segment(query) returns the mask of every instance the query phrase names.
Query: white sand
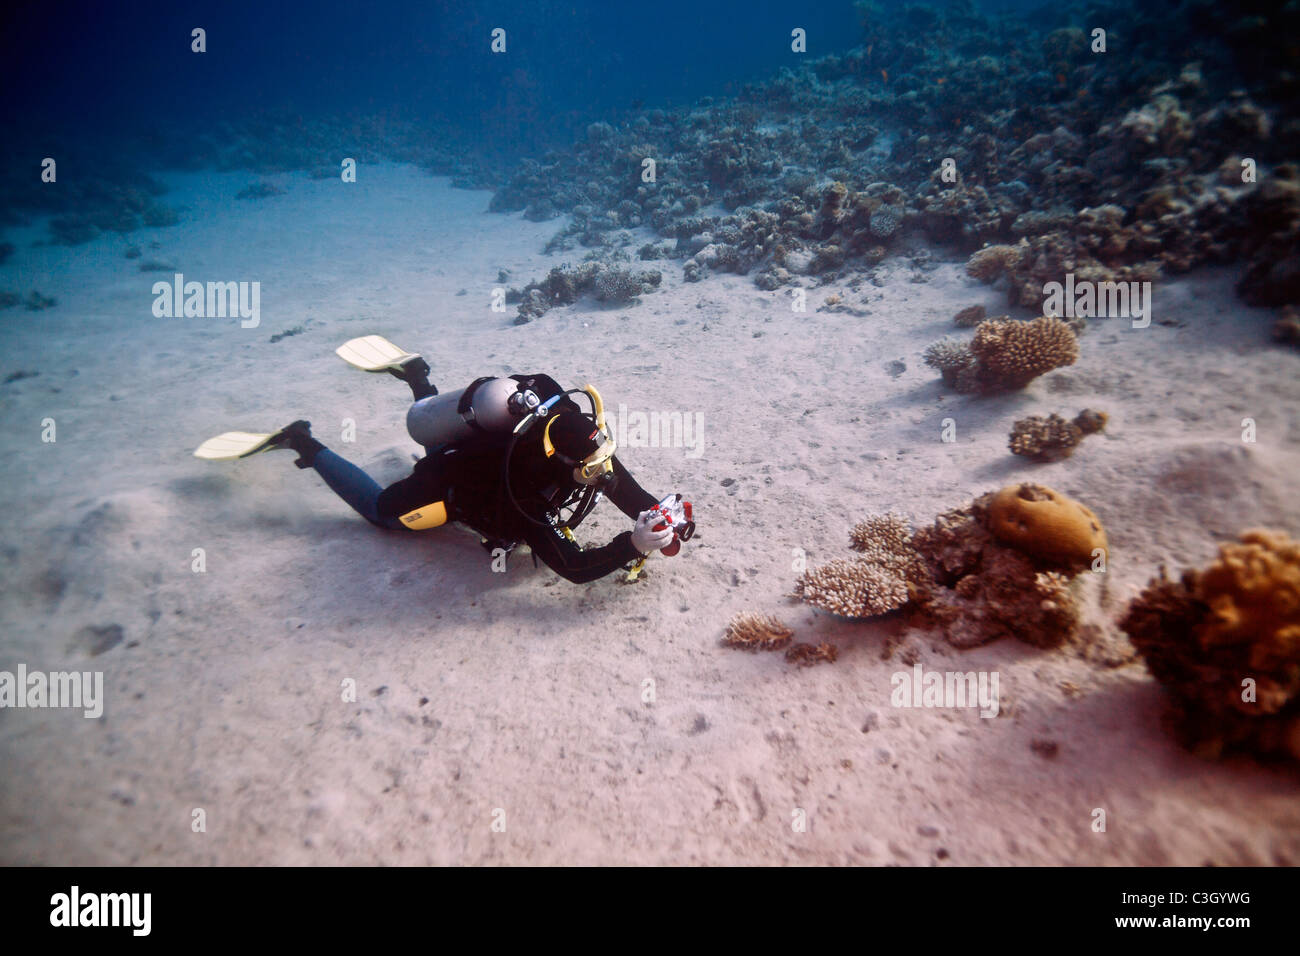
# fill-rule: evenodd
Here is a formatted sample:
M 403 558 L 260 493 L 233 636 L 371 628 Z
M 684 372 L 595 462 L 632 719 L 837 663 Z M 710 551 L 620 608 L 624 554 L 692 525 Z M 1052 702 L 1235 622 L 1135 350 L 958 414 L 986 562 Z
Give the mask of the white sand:
M 1232 297 L 1233 272 L 1208 271 L 1156 286 L 1154 324 L 1136 332 L 1123 320 L 1093 321 L 1078 363 L 1010 397 L 975 399 L 948 393 L 919 355 L 969 303 L 1003 313 L 1004 293 L 967 280 L 958 262 L 942 262 L 917 285 L 905 256 L 887 260 L 885 285 L 810 289 L 806 315 L 741 276 L 684 284 L 679 263 L 660 263 L 665 287 L 629 309 L 605 310 L 587 300 L 521 328 L 488 307 L 502 267 L 517 287 L 585 250 L 547 258 L 538 251 L 559 225 L 486 214 L 488 194 L 457 191 L 410 168 L 364 170 L 357 186 L 285 176 L 286 196 L 234 203 L 248 175 L 177 177 L 170 201 L 191 207 L 184 225 L 68 248 L 31 245 L 23 234 L 0 286 L 57 296 L 56 309 L 0 313 L 4 368 L 41 374 L 1 386 L 3 481 L 12 498 L 1 540 L 0 669 L 102 669 L 108 702 L 99 721 L 68 710 L 0 710 L 0 862 L 54 864 L 552 863 L 1263 864 L 1300 861 L 1295 773 L 1238 759 L 1212 765 L 1182 752 L 1161 728 L 1162 694 L 1140 664 L 1112 669 L 1073 654 L 1002 642 L 964 653 L 916 633 L 884 660 L 899 625 L 840 623 L 790 600 L 793 548 L 815 564 L 845 554 L 848 527 L 868 513 L 900 509 L 918 522 L 1010 481 L 1033 479 L 1080 498 L 1104 519 L 1113 547 L 1104 586 L 1088 581 L 1089 621 L 1114 636 L 1114 620 L 1157 567 L 1204 563 L 1219 539 L 1256 524 L 1300 530 L 1299 354 L 1268 343 L 1268 315 Z M 474 536 L 450 529 L 409 536 L 375 531 L 283 452 L 234 463 L 200 463 L 189 451 L 225 429 L 269 430 L 305 416 L 325 442 L 385 482 L 406 474 L 415 447 L 404 434 L 405 387 L 349 368 L 331 353 L 345 339 L 375 331 L 426 354 L 443 389 L 485 374 L 546 370 L 565 383 L 597 382 L 613 408 L 704 413 L 705 452 L 635 447 L 622 456 L 650 492 L 684 491 L 695 502 L 701 531 L 676 559 L 656 559 L 640 584 L 572 585 L 516 553 L 507 574 L 493 574 Z M 193 279 L 262 282 L 262 327 L 246 331 L 231 319 L 154 319 L 150 286 L 171 273 L 143 274 L 122 253 L 132 243 Z M 936 670 L 998 670 L 1003 713 L 891 708 L 890 678 L 907 653 Z M 1103 408 L 1112 424 L 1064 463 L 1034 467 L 1005 450 L 1015 417 Z M 778 613 L 804 641 L 837 643 L 840 661 L 807 669 L 718 646 L 724 623 L 742 609 Z M 74 639 L 84 626 L 121 625 L 125 641 L 93 659 Z M 581 534 L 600 543 L 629 524 L 606 503 Z M 832 291 L 870 316 L 816 311 Z M 956 419 L 958 443 L 938 441 L 943 418 Z M 345 417 L 357 421 L 355 445 L 337 440 Z M 1241 442 L 1242 418 L 1257 420 L 1257 443 Z M 57 420 L 58 442 L 39 441 L 45 417 Z M 191 573 L 192 549 L 206 550 L 207 573 Z M 1059 744 L 1054 759 L 1030 750 L 1039 738 Z M 356 679 L 358 702 L 340 701 L 343 679 Z M 191 832 L 193 808 L 206 810 L 207 832 Z M 1107 832 L 1092 832 L 1093 808 L 1107 810 Z M 808 832 L 791 831 L 794 809 L 807 811 Z M 306 331 L 271 345 L 269 336 L 301 324 Z

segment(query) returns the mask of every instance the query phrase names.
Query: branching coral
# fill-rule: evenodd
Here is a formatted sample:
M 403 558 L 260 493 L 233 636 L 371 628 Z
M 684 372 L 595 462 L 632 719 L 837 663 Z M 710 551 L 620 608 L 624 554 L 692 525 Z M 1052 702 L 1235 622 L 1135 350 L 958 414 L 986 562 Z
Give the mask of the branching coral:
M 850 547 L 863 555 L 863 559 L 902 578 L 904 582 L 923 583 L 928 579 L 928 574 L 912 542 L 913 532 L 907 517 L 893 513 L 889 514 L 871 516 L 855 525 L 850 532 Z
M 776 650 L 787 646 L 790 642 L 794 632 L 773 616 L 750 613 L 743 613 L 733 617 L 726 628 L 722 642 L 727 646 L 754 651 L 759 650 Z
M 977 325 L 974 340 L 968 346 L 948 338 L 932 344 L 922 353 L 925 364 L 939 370 L 945 383 L 961 392 L 999 392 L 1022 388 L 1036 377 L 1052 369 L 1073 364 L 1078 356 L 1078 340 L 1068 323 L 1056 318 L 1041 317 L 1029 323 L 1007 319 L 986 320 Z
M 1022 250 L 1016 246 L 1004 245 L 992 245 L 979 250 L 971 255 L 966 266 L 967 274 L 982 282 L 991 283 L 1004 273 L 1015 267 L 1019 262 Z
M 1068 458 L 1086 435 L 1102 431 L 1108 419 L 1104 412 L 1085 409 L 1071 422 L 1055 414 L 1046 417 L 1032 416 L 1015 422 L 1009 441 L 1010 452 L 1042 463 Z
M 1078 356 L 1078 343 L 1074 332 L 1066 323 L 1057 318 L 1041 317 L 1029 322 L 988 320 L 977 327 L 970 349 L 979 367 L 977 375 L 981 385 L 987 391 L 1013 390 L 1022 388 L 1036 377 L 1053 369 L 1074 364 Z
M 1161 572 L 1130 605 L 1121 623 L 1156 679 L 1171 693 L 1175 723 L 1185 744 L 1210 757 L 1234 749 L 1266 753 L 1283 753 L 1300 762 L 1300 544 L 1281 531 L 1256 529 L 1242 534 L 1237 542 L 1220 545 L 1219 558 L 1203 571 L 1187 570 L 1176 583 Z
M 807 603 L 840 616 L 850 618 L 862 618 L 880 615 L 901 607 L 908 602 L 909 594 L 905 577 L 893 569 L 862 559 L 837 559 L 817 569 L 804 572 L 796 582 L 794 592 Z
M 928 346 L 923 353 L 923 360 L 925 364 L 939 371 L 945 384 L 961 392 L 971 392 L 978 388 L 976 359 L 967 344 L 946 338 Z

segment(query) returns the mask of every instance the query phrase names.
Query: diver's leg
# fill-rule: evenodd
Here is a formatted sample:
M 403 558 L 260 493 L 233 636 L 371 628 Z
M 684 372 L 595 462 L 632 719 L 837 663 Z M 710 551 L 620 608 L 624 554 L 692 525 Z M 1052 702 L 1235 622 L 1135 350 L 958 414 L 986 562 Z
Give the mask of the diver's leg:
M 310 423 L 298 420 L 278 433 L 272 441 L 291 447 L 300 456 L 295 463 L 299 468 L 313 468 L 333 491 L 372 524 L 393 530 L 403 528 L 398 519 L 384 520 L 379 517 L 377 503 L 382 488 L 361 469 L 328 449 L 310 434 Z
M 361 469 L 323 446 L 311 456 L 310 465 L 334 492 L 369 522 L 383 528 L 397 530 L 403 527 L 399 519 L 384 520 L 379 517 L 377 503 L 382 487 Z

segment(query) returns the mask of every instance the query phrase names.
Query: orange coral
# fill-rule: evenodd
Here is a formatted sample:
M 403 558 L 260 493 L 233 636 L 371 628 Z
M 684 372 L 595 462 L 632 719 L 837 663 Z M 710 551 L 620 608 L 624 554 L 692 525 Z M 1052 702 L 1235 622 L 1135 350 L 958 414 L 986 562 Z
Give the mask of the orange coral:
M 1087 568 L 1092 562 L 1094 549 L 1107 550 L 1107 539 L 1099 519 L 1091 510 L 1079 503 L 1046 487 L 1029 483 L 1005 487 L 995 495 L 989 507 L 989 528 L 997 539 L 1035 558 L 1077 570 Z
M 1186 571 L 1179 581 L 1169 581 L 1163 570 L 1129 606 L 1121 624 L 1156 679 L 1172 693 L 1175 722 L 1186 744 L 1211 757 L 1229 749 L 1288 754 L 1300 762 L 1300 544 L 1280 530 L 1249 530 L 1236 542 L 1221 545 L 1218 559 L 1202 571 Z

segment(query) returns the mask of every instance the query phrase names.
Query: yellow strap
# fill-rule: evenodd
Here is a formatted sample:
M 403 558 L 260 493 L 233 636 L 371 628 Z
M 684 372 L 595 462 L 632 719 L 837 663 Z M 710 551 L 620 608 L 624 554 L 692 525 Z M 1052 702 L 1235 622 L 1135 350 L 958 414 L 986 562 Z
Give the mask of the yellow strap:
M 400 519 L 403 524 L 411 530 L 424 530 L 441 526 L 447 522 L 447 513 L 445 503 L 438 501 L 402 515 Z
M 625 583 L 633 583 L 638 579 L 640 574 L 646 563 L 646 558 L 642 557 L 635 562 L 628 571 L 627 577 L 625 579 Z

